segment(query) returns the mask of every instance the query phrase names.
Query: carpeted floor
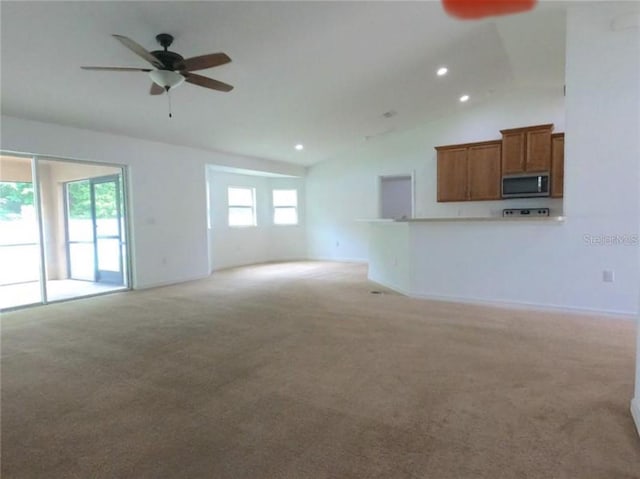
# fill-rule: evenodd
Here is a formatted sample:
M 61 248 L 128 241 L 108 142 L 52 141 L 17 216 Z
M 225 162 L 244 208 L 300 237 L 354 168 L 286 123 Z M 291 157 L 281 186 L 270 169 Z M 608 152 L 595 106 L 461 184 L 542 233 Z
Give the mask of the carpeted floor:
M 170 287 L 112 295 L 7 313 L 2 318 L 2 478 L 37 478 L 230 478 L 387 478 L 581 478 L 640 478 L 640 441 L 629 413 L 634 367 L 634 323 L 622 320 L 513 310 L 413 300 L 393 293 L 369 294 L 377 286 L 367 282 L 365 266 L 306 262 L 243 268 L 216 273 L 209 279 Z

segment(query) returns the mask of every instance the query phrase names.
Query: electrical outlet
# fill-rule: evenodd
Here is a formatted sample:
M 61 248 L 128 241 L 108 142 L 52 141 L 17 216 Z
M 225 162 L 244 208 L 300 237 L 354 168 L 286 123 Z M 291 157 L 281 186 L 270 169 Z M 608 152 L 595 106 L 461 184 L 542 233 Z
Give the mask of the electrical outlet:
M 614 271 L 610 270 L 603 270 L 602 277 L 603 282 L 606 282 L 613 283 L 615 278 Z

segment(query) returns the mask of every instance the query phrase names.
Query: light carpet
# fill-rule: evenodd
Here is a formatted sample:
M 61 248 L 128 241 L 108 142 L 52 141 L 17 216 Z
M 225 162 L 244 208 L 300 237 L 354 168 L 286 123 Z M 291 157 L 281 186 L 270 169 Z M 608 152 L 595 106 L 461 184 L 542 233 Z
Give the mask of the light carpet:
M 150 290 L 129 292 L 5 313 L 2 320 L 2 478 L 254 478 L 554 478 L 607 479 L 640 478 L 640 442 L 628 409 L 633 390 L 635 327 L 631 321 L 590 316 L 534 312 L 410 299 L 394 293 L 370 294 L 377 286 L 367 281 L 364 265 L 304 262 L 255 266 L 219 272 L 204 280 Z

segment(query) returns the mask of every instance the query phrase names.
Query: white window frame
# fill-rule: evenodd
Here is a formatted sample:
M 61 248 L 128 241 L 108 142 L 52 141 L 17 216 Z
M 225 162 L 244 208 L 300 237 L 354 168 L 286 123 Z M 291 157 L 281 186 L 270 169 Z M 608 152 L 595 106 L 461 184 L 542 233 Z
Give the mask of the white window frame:
M 273 221 L 274 226 L 296 226 L 300 223 L 298 203 L 299 199 L 299 193 L 297 188 L 273 188 L 272 191 L 272 199 L 273 215 L 272 214 Z M 275 193 L 278 191 L 291 191 L 295 192 L 295 204 L 291 205 L 275 205 Z M 277 211 L 279 210 L 283 210 L 285 209 L 293 209 L 295 212 L 296 219 L 295 223 L 282 223 L 276 221 Z
M 229 185 L 227 188 L 227 223 L 229 227 L 234 228 L 249 228 L 257 226 L 256 203 L 256 190 L 254 187 L 240 186 L 235 186 Z M 231 208 L 246 208 L 251 210 L 252 216 L 252 224 L 243 224 L 241 225 L 231 224 Z M 232 204 L 230 200 L 230 189 L 248 190 L 251 192 L 252 204 L 248 205 Z

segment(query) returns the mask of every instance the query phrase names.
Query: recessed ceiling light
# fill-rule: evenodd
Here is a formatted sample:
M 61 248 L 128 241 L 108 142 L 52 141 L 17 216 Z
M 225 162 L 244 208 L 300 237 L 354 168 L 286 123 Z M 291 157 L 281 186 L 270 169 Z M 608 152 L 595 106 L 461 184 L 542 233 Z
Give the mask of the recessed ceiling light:
M 304 149 L 304 146 L 301 144 L 296 144 L 295 147 L 296 150 L 300 151 Z
M 469 96 L 469 95 L 464 94 L 466 95 L 463 95 L 459 98 L 460 102 L 464 102 L 468 101 L 470 97 Z
M 442 76 L 444 75 L 448 72 L 448 68 L 446 67 L 441 67 L 437 70 L 437 74 L 438 76 Z

